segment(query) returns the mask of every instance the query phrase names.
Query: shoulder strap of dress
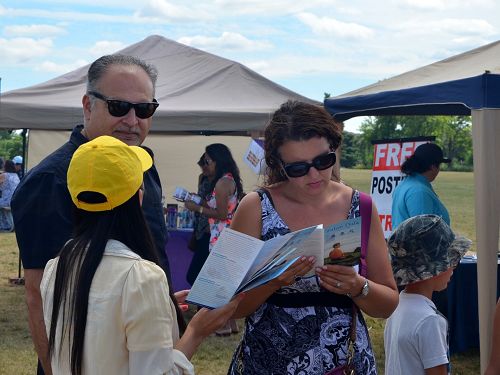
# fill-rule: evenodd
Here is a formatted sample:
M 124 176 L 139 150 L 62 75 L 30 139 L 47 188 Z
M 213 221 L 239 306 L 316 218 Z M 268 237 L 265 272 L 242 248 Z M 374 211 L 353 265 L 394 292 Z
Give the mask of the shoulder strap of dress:
M 271 195 L 267 189 L 261 187 L 255 190 L 258 194 L 262 202 L 264 196 L 267 197 L 267 198 L 273 207 L 275 208 L 273 200 Z
M 360 268 L 359 272 L 361 275 L 366 277 L 367 273 L 367 269 L 366 258 L 368 246 L 370 229 L 371 224 L 372 204 L 372 199 L 367 193 L 359 192 L 360 200 L 360 214 L 362 219 L 361 238 L 361 247 Z

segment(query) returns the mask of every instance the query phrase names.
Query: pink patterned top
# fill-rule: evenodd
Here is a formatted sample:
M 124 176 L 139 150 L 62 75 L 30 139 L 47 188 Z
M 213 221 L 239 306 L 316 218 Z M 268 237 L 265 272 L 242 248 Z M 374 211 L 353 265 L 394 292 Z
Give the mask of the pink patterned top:
M 211 218 L 208 219 L 210 227 L 210 235 L 209 250 L 210 252 L 217 241 L 223 229 L 230 226 L 234 212 L 238 203 L 237 191 L 236 188 L 234 194 L 229 198 L 228 203 L 228 215 L 226 219 L 222 220 Z M 211 196 L 207 203 L 209 207 L 214 209 L 217 207 L 215 195 L 215 189 L 211 192 Z M 234 179 L 231 173 L 227 173 L 220 178 L 226 178 L 231 179 L 235 185 Z

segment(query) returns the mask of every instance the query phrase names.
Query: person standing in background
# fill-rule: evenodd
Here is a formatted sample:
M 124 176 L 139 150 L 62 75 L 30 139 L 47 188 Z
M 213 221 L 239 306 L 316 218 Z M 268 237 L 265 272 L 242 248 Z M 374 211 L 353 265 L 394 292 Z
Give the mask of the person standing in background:
M 103 56 L 92 63 L 88 70 L 86 91 L 82 97 L 83 117 L 83 125 L 77 125 L 73 130 L 69 140 L 28 172 L 15 191 L 11 205 L 17 240 L 24 269 L 25 285 L 29 324 L 33 342 L 39 359 L 38 374 L 52 374 L 48 356 L 48 343 L 43 316 L 40 288 L 40 283 L 46 263 L 57 255 L 61 248 L 71 237 L 73 228 L 72 215 L 72 202 L 67 186 L 67 171 L 72 155 L 79 146 L 102 135 L 110 135 L 129 145 L 141 145 L 149 132 L 153 115 L 159 104 L 154 98 L 157 69 L 136 57 L 117 54 Z M 154 164 L 144 175 L 144 184 L 145 190 L 142 209 L 155 243 L 155 247 L 162 267 L 169 277 L 169 268 L 165 248 L 168 235 L 163 214 L 161 183 Z
M 11 200 L 14 192 L 18 185 L 20 181 L 14 165 L 13 161 L 7 159 L 4 164 L 3 171 L 0 175 L 0 231 L 6 231 L 11 232 L 14 227 L 10 206 L 11 206 Z
M 207 175 L 213 176 L 209 190 L 212 193 L 207 198 L 206 205 L 193 203 L 189 201 L 185 203 L 186 208 L 208 218 L 210 229 L 210 233 L 209 252 L 217 241 L 223 229 L 230 226 L 235 211 L 239 201 L 244 195 L 239 169 L 228 147 L 223 144 L 216 143 L 206 146 L 204 157 L 207 170 Z M 217 331 L 216 334 L 221 335 L 228 335 L 239 331 L 235 320 L 231 319 L 225 327 Z
M 193 231 L 194 243 L 194 247 L 190 249 L 194 252 L 193 257 L 187 272 L 186 278 L 191 285 L 193 284 L 209 254 L 210 228 L 207 216 L 203 215 L 196 211 L 195 211 L 195 219 Z M 201 169 L 202 173 L 199 175 L 197 195 L 201 197 L 200 205 L 206 204 L 206 199 L 210 194 L 211 185 L 214 175 L 209 169 L 206 161 L 205 154 L 202 154 L 197 164 Z
M 17 173 L 20 180 L 24 177 L 23 156 L 15 156 L 12 160 L 15 166 L 16 172 Z
M 392 198 L 392 224 L 394 231 L 400 223 L 411 217 L 422 214 L 434 214 L 442 217 L 445 222 L 450 226 L 450 217 L 448 211 L 435 192 L 431 184 L 435 180 L 439 173 L 441 163 L 451 163 L 451 159 L 444 157 L 442 149 L 437 145 L 433 143 L 425 143 L 416 148 L 414 154 L 404 161 L 401 167 L 401 172 L 407 177 L 395 188 Z

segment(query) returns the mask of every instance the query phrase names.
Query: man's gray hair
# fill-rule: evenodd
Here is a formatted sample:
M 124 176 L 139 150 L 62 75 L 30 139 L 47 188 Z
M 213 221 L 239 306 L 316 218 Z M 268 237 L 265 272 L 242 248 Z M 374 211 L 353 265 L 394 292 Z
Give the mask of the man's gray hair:
M 151 80 L 153 85 L 153 95 L 154 97 L 158 71 L 154 65 L 146 63 L 145 61 L 133 56 L 118 54 L 111 55 L 106 55 L 101 57 L 92 63 L 89 68 L 87 78 L 87 93 L 91 91 L 98 91 L 98 82 L 111 65 L 134 65 L 140 67 L 147 73 Z

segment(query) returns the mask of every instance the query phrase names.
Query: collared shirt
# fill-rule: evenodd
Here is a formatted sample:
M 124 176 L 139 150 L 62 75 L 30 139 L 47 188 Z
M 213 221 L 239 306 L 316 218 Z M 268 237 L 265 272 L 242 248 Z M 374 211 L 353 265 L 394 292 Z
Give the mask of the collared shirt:
M 81 134 L 84 125 L 78 125 L 73 129 L 69 141 L 44 159 L 36 166 L 27 173 L 18 186 L 13 196 L 11 205 L 17 240 L 24 269 L 43 269 L 50 258 L 55 258 L 64 244 L 71 238 L 73 225 L 72 215 L 74 207 L 67 186 L 67 171 L 73 154 L 79 146 L 89 141 Z M 170 277 L 168 261 L 165 251 L 165 246 L 167 235 L 165 222 L 161 205 L 161 186 L 157 171 L 154 166 L 145 173 L 144 181 L 145 189 L 143 204 L 143 210 L 155 242 L 162 267 Z
M 143 259 L 118 240 L 108 240 L 103 257 L 94 275 L 89 293 L 88 309 L 83 352 L 82 370 L 84 374 L 194 374 L 193 366 L 181 351 L 173 349 L 179 337 L 175 308 L 169 296 L 169 288 L 164 271 L 154 263 Z M 44 318 L 47 334 L 50 332 L 56 272 L 59 257 L 49 261 L 45 269 L 41 284 Z M 61 310 L 59 315 L 56 336 L 56 345 L 52 359 L 52 369 L 54 374 L 70 374 L 68 336 L 62 341 L 62 351 L 60 351 L 61 324 L 63 317 Z
M 403 221 L 411 217 L 423 214 L 432 214 L 441 216 L 446 223 L 450 226 L 450 217 L 448 211 L 439 198 L 433 189 L 432 186 L 426 177 L 417 173 L 416 174 L 407 176 L 397 187 L 394 191 L 392 198 L 392 221 L 393 231 Z

